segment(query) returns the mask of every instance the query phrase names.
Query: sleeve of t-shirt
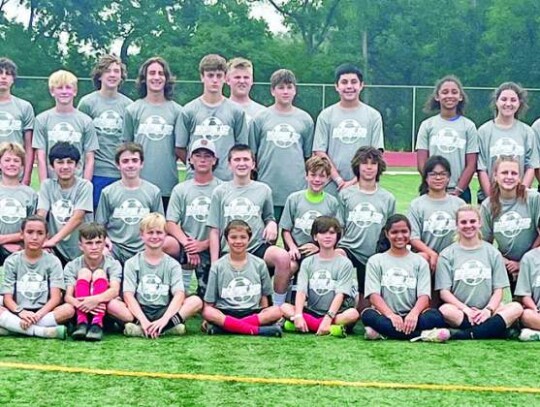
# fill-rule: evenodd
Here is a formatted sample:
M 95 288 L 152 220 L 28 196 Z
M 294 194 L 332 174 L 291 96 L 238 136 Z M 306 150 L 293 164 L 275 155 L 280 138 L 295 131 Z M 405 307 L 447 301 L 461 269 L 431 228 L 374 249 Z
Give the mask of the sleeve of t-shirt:
M 47 151 L 47 131 L 46 124 L 44 119 L 42 115 L 36 117 L 33 134 L 32 143 L 32 147 L 35 149 Z
M 526 126 L 525 159 L 525 169 L 532 168 L 536 169 L 540 167 L 540 165 L 537 147 L 537 141 L 535 137 L 534 131 L 528 126 Z
M 180 148 L 184 148 L 186 145 L 186 141 L 188 138 L 188 130 L 186 125 L 184 113 L 184 109 L 179 107 L 179 111 L 176 117 L 174 126 L 175 140 L 175 147 Z
M 96 222 L 101 224 L 106 225 L 108 224 L 109 217 L 111 214 L 109 208 L 108 198 L 108 194 L 103 191 L 102 191 L 95 216 L 95 220 Z
M 452 269 L 452 265 L 448 256 L 449 252 L 445 253 L 444 249 L 438 259 L 435 276 L 435 290 L 440 290 L 444 289 L 447 290 L 452 287 L 452 276 L 453 274 Z
M 291 231 L 294 225 L 293 224 L 294 221 L 292 217 L 292 198 L 291 200 L 292 195 L 289 195 L 287 198 L 280 221 L 279 225 L 281 229 L 289 231 Z
M 304 131 L 302 132 L 303 144 L 303 152 L 306 159 L 312 155 L 313 144 L 314 132 L 314 123 L 312 118 L 308 116 L 306 119 Z
M 113 258 L 111 264 L 107 272 L 110 281 L 116 281 L 121 283 L 122 281 L 122 268 L 121 264 L 118 260 L 114 259 Z
M 535 271 L 535 266 L 530 256 L 525 255 L 522 259 L 520 263 L 520 267 L 517 281 L 514 294 L 517 296 L 532 296 L 531 274 Z
M 174 295 L 179 291 L 185 291 L 183 283 L 183 272 L 180 264 L 175 260 L 171 259 L 170 269 L 171 277 L 171 287 L 170 285 L 171 294 Z
M 530 205 L 533 221 L 534 227 L 538 229 L 540 226 L 540 194 L 535 194 L 529 202 L 529 207 Z
M 91 107 L 90 103 L 87 102 L 87 98 L 86 97 L 82 97 L 77 107 L 77 110 L 91 117 L 92 116 Z
M 481 171 L 487 171 L 487 166 L 490 161 L 489 156 L 489 149 L 486 143 L 488 136 L 486 133 L 485 126 L 482 126 L 478 131 L 478 139 L 479 153 L 477 161 L 477 169 Z
M 380 113 L 376 111 L 376 116 L 374 117 L 374 121 L 372 125 L 372 146 L 378 149 L 384 150 L 384 139 L 383 126 L 382 117 Z
M 417 279 L 417 297 L 423 296 L 427 296 L 431 298 L 431 277 L 428 262 L 419 256 L 419 265 Z
M 237 144 L 249 144 L 249 129 L 247 124 L 245 112 L 241 109 L 239 109 L 237 115 L 234 125 L 234 130 L 235 140 Z
M 171 196 L 167 210 L 166 216 L 166 220 L 176 223 L 179 223 L 182 218 L 183 220 L 183 201 L 181 193 L 179 188 L 174 188 L 172 192 Z
M 366 299 L 372 294 L 381 294 L 381 287 L 382 273 L 381 266 L 377 258 L 372 257 L 368 261 L 366 267 L 364 295 Z
M 345 262 L 341 262 L 342 266 L 339 271 L 337 277 L 335 292 L 337 293 L 341 293 L 346 295 L 350 295 L 352 291 L 353 281 L 353 265 L 347 258 Z
M 468 128 L 466 130 L 466 149 L 465 153 L 467 154 L 474 153 L 478 153 L 479 151 L 478 138 L 478 131 L 474 123 L 473 122 L 469 122 Z
M 263 222 L 266 224 L 271 221 L 275 221 L 273 205 L 273 202 L 272 193 L 269 187 L 265 187 L 265 195 L 266 195 L 263 206 L 262 210 L 262 214 Z
M 66 287 L 73 286 L 75 286 L 76 280 L 76 275 L 77 271 L 76 268 L 75 261 L 69 261 L 71 262 L 67 263 L 64 269 L 64 282 Z
M 333 199 L 331 201 L 331 205 L 333 216 L 337 219 L 341 226 L 345 226 L 344 209 L 342 205 L 341 205 L 339 200 L 333 197 L 332 196 Z
M 416 145 L 416 150 L 429 150 L 428 133 L 428 121 L 426 120 L 421 123 L 417 136 Z
M 311 261 L 307 261 L 305 260 L 300 264 L 300 269 L 298 273 L 297 286 L 297 292 L 301 292 L 307 295 L 308 295 L 308 268 Z
M 176 134 L 176 147 L 181 148 L 187 148 L 189 143 L 191 126 L 190 123 L 190 114 L 186 108 L 182 109 L 181 118 L 185 131 L 186 132 L 180 132 Z
M 330 127 L 325 116 L 324 112 L 318 116 L 315 128 L 313 144 L 313 152 L 320 151 L 327 153 L 329 141 L 330 133 Z
M 49 183 L 47 179 L 41 186 L 39 192 L 38 200 L 38 204 L 37 208 L 42 209 L 48 212 L 50 210 L 51 206 L 51 202 L 49 194 Z
M 221 201 L 222 199 L 221 188 L 218 187 L 213 191 L 211 199 L 207 221 L 207 226 L 215 228 L 220 229 L 221 222 L 220 221 L 223 217 L 221 206 L 222 208 Z
M 259 118 L 254 118 L 251 123 L 249 127 L 249 139 L 248 143 L 250 148 L 256 156 L 258 156 L 259 142 L 261 138 L 261 133 L 260 135 L 261 130 L 260 123 L 261 119 Z
M 510 286 L 508 277 L 502 256 L 499 251 L 491 246 L 488 246 L 492 248 L 493 255 L 490 255 L 492 262 L 493 277 L 492 282 L 492 288 L 495 289 L 508 287 Z
M 261 281 L 261 287 L 262 291 L 261 292 L 263 296 L 270 296 L 274 293 L 270 275 L 267 267 L 265 263 L 264 262 L 260 262 L 259 266 L 259 270 Z
M 389 211 L 388 216 L 395 214 L 396 210 L 395 211 L 396 204 L 396 200 L 394 196 L 392 194 L 390 197 L 389 207 Z
M 9 258 L 9 256 L 4 263 L 4 276 L 2 284 L 0 291 L 0 294 L 15 294 L 15 288 L 17 277 L 16 269 L 17 269 L 15 262 L 13 257 Z
M 64 278 L 62 264 L 58 258 L 54 256 L 52 259 L 51 264 L 49 280 L 49 284 L 51 288 L 59 288 L 65 291 L 65 287 Z
M 83 210 L 87 212 L 93 212 L 93 184 L 87 181 L 82 184 L 76 195 L 74 205 L 74 210 Z
M 488 208 L 488 204 L 489 200 L 484 200 L 480 206 L 481 222 L 482 222 L 481 231 L 483 239 L 490 242 L 493 241 L 493 220 L 490 209 Z
M 29 103 L 24 105 L 26 106 L 25 107 L 22 116 L 22 123 L 23 129 L 24 131 L 33 129 L 34 125 L 35 116 L 33 106 Z
M 218 295 L 217 278 L 217 263 L 214 263 L 211 267 L 209 274 L 207 285 L 207 288 L 205 293 L 204 300 L 207 303 L 214 304 L 217 300 Z
M 151 206 L 150 210 L 153 212 L 159 213 L 165 216 L 163 203 L 161 196 L 161 194 L 159 190 L 158 189 L 154 195 L 153 203 L 152 201 Z
M 133 116 L 133 114 L 130 108 L 128 108 L 125 113 L 123 123 L 123 141 L 127 142 L 130 141 L 134 141 L 135 131 L 135 120 Z
M 31 197 L 31 202 L 28 209 L 29 209 L 30 213 L 27 215 L 29 216 L 36 213 L 36 212 L 38 205 L 38 194 L 34 191 L 33 190 Z
M 421 221 L 417 206 L 414 202 L 410 207 L 407 216 L 411 224 L 411 240 L 416 239 L 421 239 L 422 222 Z
M 130 292 L 135 293 L 137 289 L 137 271 L 135 266 L 135 262 L 138 261 L 137 255 L 126 262 L 124 266 L 123 287 L 123 292 Z
M 95 127 L 91 119 L 88 116 L 84 122 L 83 136 L 84 138 L 84 143 L 83 147 L 85 152 L 89 152 L 99 150 L 99 144 Z

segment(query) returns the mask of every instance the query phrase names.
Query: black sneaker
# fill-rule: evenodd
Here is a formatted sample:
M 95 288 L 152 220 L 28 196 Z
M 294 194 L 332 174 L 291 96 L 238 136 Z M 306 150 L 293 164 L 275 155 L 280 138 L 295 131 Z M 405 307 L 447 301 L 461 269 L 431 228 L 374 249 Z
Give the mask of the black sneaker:
M 86 339 L 90 341 L 101 341 L 103 337 L 103 330 L 100 326 L 96 324 L 92 324 L 88 330 L 87 334 L 86 335 Z
M 72 338 L 75 340 L 85 340 L 88 330 L 88 325 L 85 323 L 81 323 L 76 325 L 76 327 L 72 334 Z
M 260 326 L 259 329 L 259 336 L 276 337 L 282 337 L 282 328 L 276 325 L 271 325 L 269 326 Z
M 228 332 L 223 329 L 223 328 L 213 324 L 208 323 L 206 329 L 206 333 L 209 335 L 214 335 L 225 334 Z

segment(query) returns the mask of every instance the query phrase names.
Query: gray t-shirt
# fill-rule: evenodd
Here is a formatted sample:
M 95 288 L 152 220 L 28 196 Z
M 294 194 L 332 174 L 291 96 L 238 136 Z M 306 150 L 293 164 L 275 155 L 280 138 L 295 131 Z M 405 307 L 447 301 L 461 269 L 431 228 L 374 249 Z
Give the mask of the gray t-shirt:
M 315 219 L 320 216 L 329 216 L 337 218 L 340 224 L 343 225 L 343 217 L 341 207 L 337 199 L 330 194 L 324 193 L 324 197 L 321 202 L 315 203 L 308 201 L 306 194 L 307 190 L 301 190 L 292 194 L 287 198 L 280 222 L 279 227 L 290 232 L 298 247 L 306 243 L 312 242 L 311 233 L 312 224 Z
M 433 199 L 426 194 L 414 199 L 411 203 L 409 208 L 408 217 L 411 223 L 411 240 L 419 239 L 429 247 L 438 253 L 448 246 L 453 243 L 456 227 L 456 212 L 465 202 L 461 199 L 452 195 L 448 195 L 442 199 Z
M 513 126 L 508 129 L 503 129 L 496 125 L 492 119 L 482 125 L 478 130 L 479 136 L 479 143 L 478 170 L 486 171 L 491 179 L 493 165 L 499 156 L 514 156 L 519 162 L 521 175 L 527 169 L 540 167 L 539 159 L 534 132 L 530 126 L 518 120 L 516 120 Z
M 273 192 L 274 205 L 283 206 L 287 198 L 291 193 L 306 188 L 304 160 L 312 155 L 313 133 L 314 126 L 313 119 L 304 111 L 297 108 L 288 113 L 279 112 L 271 106 L 255 118 L 250 129 L 250 146 L 256 155 L 257 159 L 258 180 L 269 185 Z
M 439 257 L 435 277 L 435 290 L 449 290 L 456 298 L 467 306 L 482 309 L 486 307 L 495 289 L 504 288 L 510 285 L 501 254 L 490 244 L 482 241 L 479 247 L 472 249 L 463 248 L 459 243 L 455 243 L 443 250 Z
M 178 182 L 178 173 L 175 147 L 179 147 L 180 135 L 186 132 L 182 114 L 183 110 L 181 106 L 172 100 L 159 104 L 150 104 L 142 98 L 127 107 L 124 120 L 124 139 L 142 144 L 145 157 L 145 162 L 141 173 L 141 177 L 159 187 L 163 196 L 169 197 L 174 187 Z
M 68 189 L 62 189 L 58 181 L 51 179 L 46 179 L 41 185 L 38 201 L 38 210 L 42 209 L 48 212 L 49 235 L 53 236 L 67 224 L 76 210 L 82 210 L 86 212 L 84 222 L 91 222 L 93 219 L 93 203 L 92 199 L 93 187 L 89 181 L 76 176 L 74 185 Z M 79 233 L 77 229 L 59 243 L 56 248 L 66 260 L 72 260 L 81 255 L 81 251 L 79 247 Z
M 357 185 L 353 185 L 339 192 L 339 198 L 343 206 L 345 227 L 344 233 L 338 245 L 347 249 L 363 264 L 366 264 L 370 256 L 375 255 L 377 242 L 388 217 L 394 214 L 396 202 L 395 197 L 389 192 L 379 186 L 374 193 L 368 193 L 361 191 Z
M 185 234 L 199 241 L 208 239 L 208 229 L 206 225 L 209 213 L 212 194 L 216 187 L 222 183 L 219 179 L 214 178 L 209 184 L 204 185 L 196 184 L 193 179 L 185 181 L 177 185 L 173 190 L 167 211 L 167 221 L 171 221 L 180 225 Z M 209 252 L 205 251 L 202 255 L 209 256 Z
M 95 128 L 89 116 L 77 110 L 69 113 L 57 113 L 54 107 L 40 114 L 36 117 L 34 129 L 32 147 L 36 149 L 45 151 L 48 163 L 48 159 L 50 151 L 55 144 L 59 142 L 68 142 L 76 147 L 80 153 L 81 159 L 78 165 L 77 175 L 82 176 L 84 168 L 85 157 L 86 153 L 98 150 L 99 146 Z M 50 165 L 47 165 L 49 178 L 57 178 Z
M 520 263 L 520 268 L 514 294 L 517 296 L 530 296 L 538 307 L 540 304 L 540 249 L 535 248 L 524 255 Z
M 234 310 L 256 310 L 261 308 L 260 302 L 263 296 L 269 296 L 273 294 L 271 279 L 266 265 L 264 261 L 248 253 L 247 262 L 245 266 L 239 270 L 233 268 L 230 262 L 230 256 L 226 254 L 213 264 L 210 270 L 204 301 L 208 303 L 213 304 L 219 309 Z
M 366 298 L 373 294 L 379 294 L 391 310 L 395 313 L 401 316 L 407 315 L 416 304 L 419 297 L 424 296 L 431 297 L 431 279 L 428 263 L 419 255 L 415 253 L 409 252 L 406 256 L 400 257 L 393 256 L 387 252 L 374 254 L 368 261 L 366 269 L 365 294 Z
M 16 142 L 23 146 L 24 146 L 24 132 L 27 130 L 32 130 L 34 126 L 34 111 L 32 105 L 27 101 L 14 96 L 11 96 L 10 100 L 0 102 L 0 143 L 5 142 Z
M 0 235 L 19 233 L 21 230 L 21 225 L 23 220 L 36 212 L 38 197 L 37 193 L 31 188 L 24 185 L 20 185 L 12 187 L 0 184 Z
M 134 256 L 125 262 L 124 273 L 123 292 L 130 292 L 135 293 L 135 298 L 140 305 L 159 306 L 168 306 L 174 295 L 180 291 L 184 291 L 183 280 L 182 281 L 183 272 L 179 263 L 171 257 L 165 254 L 158 265 L 152 265 L 147 262 L 144 257 L 144 253 L 138 253 Z
M 248 223 L 251 228 L 253 234 L 248 247 L 248 252 L 252 252 L 264 243 L 263 235 L 263 231 L 267 223 L 274 220 L 272 195 L 270 189 L 266 184 L 252 180 L 248 185 L 240 186 L 234 185 L 233 181 L 229 181 L 217 186 L 212 195 L 209 214 L 207 222 L 207 226 L 219 229 L 222 236 L 221 247 L 222 251 L 228 251 L 228 247 L 224 238 L 223 233 L 225 228 L 229 222 L 235 219 L 241 219 Z
M 331 259 L 321 259 L 318 253 L 303 260 L 301 264 L 298 276 L 297 291 L 307 295 L 306 309 L 320 315 L 325 314 L 329 309 L 332 302 L 337 294 L 344 294 L 344 304 L 347 298 L 352 298 L 355 296 L 356 278 L 355 280 L 356 273 L 350 260 L 345 257 L 337 255 Z M 344 310 L 343 303 L 339 310 Z
M 108 281 L 122 283 L 122 267 L 120 263 L 110 255 L 105 255 L 102 262 L 98 268 L 103 270 L 106 274 Z M 82 255 L 67 263 L 64 269 L 64 279 L 66 287 L 75 286 L 77 279 L 77 275 L 82 268 L 90 269 L 86 264 L 84 260 L 84 255 Z
M 338 103 L 323 110 L 318 116 L 315 131 L 313 146 L 313 152 L 319 151 L 326 152 L 333 162 L 342 178 L 347 181 L 355 178 L 351 166 L 351 161 L 358 148 L 364 146 L 372 146 L 379 149 L 384 149 L 384 142 L 382 118 L 378 111 L 362 102 L 357 108 L 349 109 L 341 108 Z M 331 182 L 326 186 L 326 190 L 334 195 L 338 194 L 335 182 Z
M 4 263 L 4 278 L 0 294 L 12 294 L 17 305 L 30 310 L 36 310 L 42 308 L 50 298 L 50 288 L 57 288 L 64 289 L 64 282 L 61 262 L 57 257 L 52 254 L 47 252 L 43 252 L 41 258 L 33 264 L 28 261 L 23 251 L 19 251 L 9 256 Z
M 243 105 L 232 100 L 230 101 L 234 103 L 240 107 L 245 113 L 246 122 L 249 128 L 251 128 L 254 118 L 260 113 L 264 111 L 267 107 L 252 100 L 246 105 Z
M 227 181 L 232 179 L 232 174 L 228 166 L 227 156 L 231 147 L 236 144 L 248 144 L 248 128 L 244 111 L 235 103 L 227 99 L 216 105 L 211 106 L 204 103 L 199 97 L 186 104 L 184 111 L 184 119 L 187 130 L 179 137 L 178 147 L 187 148 L 189 157 L 192 144 L 197 140 L 202 138 L 213 141 L 215 145 L 219 162 L 213 174 L 218 178 L 222 180 Z M 188 168 L 188 178 L 192 178 L 192 170 Z
M 123 125 L 126 108 L 134 101 L 120 93 L 115 97 L 109 98 L 102 96 L 99 91 L 95 91 L 81 98 L 77 109 L 92 118 L 96 131 L 99 144 L 99 148 L 95 154 L 95 158 L 94 175 L 104 177 L 120 178 L 120 173 L 115 164 L 115 158 L 116 148 L 123 142 Z
M 460 115 L 456 119 L 450 120 L 443 119 L 439 114 L 423 121 L 420 126 L 417 138 L 416 150 L 429 150 L 429 156 L 438 155 L 444 156 L 450 163 L 452 171 L 452 175 L 449 184 L 449 188 L 455 188 L 464 169 L 466 164 L 465 154 L 478 153 L 479 149 L 478 144 L 478 133 L 475 124 L 470 120 Z
M 143 250 L 144 244 L 140 236 L 139 224 L 146 215 L 152 212 L 164 213 L 162 201 L 159 188 L 149 182 L 141 180 L 141 184 L 138 188 L 132 189 L 125 188 L 121 180 L 115 182 L 103 189 L 96 214 L 96 221 L 101 224 L 105 225 L 108 235 L 114 246 L 120 250 L 120 260 L 126 259 Z
M 540 195 L 535 191 L 529 191 L 525 202 L 518 199 L 507 200 L 501 199 L 501 213 L 494 219 L 492 215 L 491 201 L 490 197 L 483 201 L 481 206 L 482 228 L 482 234 L 484 239 L 488 241 L 496 241 L 498 249 L 505 258 L 516 261 L 520 261 L 523 255 L 532 248 L 532 244 L 538 236 L 537 228 L 539 227 L 540 217 Z

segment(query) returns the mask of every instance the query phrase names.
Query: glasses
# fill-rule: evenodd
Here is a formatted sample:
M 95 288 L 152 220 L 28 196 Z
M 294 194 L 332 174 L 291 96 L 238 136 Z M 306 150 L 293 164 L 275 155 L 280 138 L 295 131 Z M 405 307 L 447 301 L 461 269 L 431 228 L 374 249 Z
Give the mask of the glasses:
M 443 172 L 428 172 L 427 175 L 428 177 L 435 178 L 444 178 L 449 176 L 449 173 L 445 171 L 441 171 Z

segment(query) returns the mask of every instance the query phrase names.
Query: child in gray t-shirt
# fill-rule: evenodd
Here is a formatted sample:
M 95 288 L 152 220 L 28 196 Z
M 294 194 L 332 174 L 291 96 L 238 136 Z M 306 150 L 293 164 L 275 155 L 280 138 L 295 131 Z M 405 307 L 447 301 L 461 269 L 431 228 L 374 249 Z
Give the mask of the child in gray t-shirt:
M 64 286 L 62 266 L 59 260 L 52 254 L 43 250 L 43 245 L 47 237 L 47 223 L 41 216 L 33 215 L 24 220 L 21 227 L 24 245 L 24 250 L 14 253 L 7 258 L 4 264 L 4 277 L 0 291 L 3 296 L 3 307 L 0 307 L 0 327 L 14 333 L 38 337 L 65 339 L 66 335 L 66 328 L 62 324 L 74 316 L 74 308 L 68 304 L 62 304 L 62 292 Z
M 523 257 L 520 263 L 520 269 L 514 294 L 519 298 L 524 310 L 520 320 L 523 327 L 519 339 L 525 341 L 540 340 L 540 248 L 535 248 L 526 253 Z

